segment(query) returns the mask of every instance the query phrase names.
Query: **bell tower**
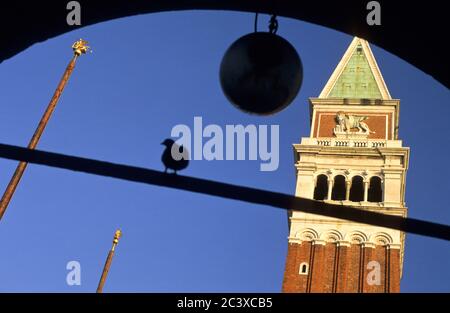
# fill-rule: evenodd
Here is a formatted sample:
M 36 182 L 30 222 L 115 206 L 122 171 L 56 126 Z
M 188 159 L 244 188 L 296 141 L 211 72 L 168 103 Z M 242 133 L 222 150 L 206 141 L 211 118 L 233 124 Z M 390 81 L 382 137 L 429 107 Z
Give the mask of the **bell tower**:
M 296 196 L 338 204 L 353 206 L 365 210 L 406 217 L 407 212 L 405 201 L 405 181 L 409 158 L 409 148 L 402 146 L 402 141 L 398 139 L 399 107 L 400 101 L 391 97 L 369 45 L 365 40 L 355 37 L 317 99 L 309 98 L 311 130 L 309 137 L 302 138 L 300 144 L 294 144 L 296 176 Z M 289 212 L 289 226 L 288 249 L 282 291 L 287 292 L 400 292 L 405 234 L 396 230 L 300 212 Z

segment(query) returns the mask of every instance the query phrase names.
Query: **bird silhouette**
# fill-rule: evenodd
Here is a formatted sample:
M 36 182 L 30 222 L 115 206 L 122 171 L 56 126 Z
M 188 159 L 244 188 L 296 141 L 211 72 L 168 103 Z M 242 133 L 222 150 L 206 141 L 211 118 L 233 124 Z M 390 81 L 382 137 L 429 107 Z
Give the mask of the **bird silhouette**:
M 189 153 L 187 149 L 177 144 L 171 139 L 166 139 L 160 144 L 166 146 L 161 159 L 165 167 L 165 174 L 170 169 L 174 171 L 174 175 L 178 171 L 184 169 L 188 166 L 189 162 Z M 175 153 L 172 156 L 172 150 Z M 178 160 L 176 159 L 181 158 Z

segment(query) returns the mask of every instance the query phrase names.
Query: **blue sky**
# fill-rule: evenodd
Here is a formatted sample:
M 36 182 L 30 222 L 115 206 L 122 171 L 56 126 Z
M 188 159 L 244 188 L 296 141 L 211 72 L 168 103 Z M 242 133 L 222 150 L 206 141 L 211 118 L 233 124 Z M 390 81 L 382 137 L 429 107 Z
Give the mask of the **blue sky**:
M 202 116 L 204 124 L 276 124 L 280 125 L 280 167 L 274 172 L 259 172 L 260 161 L 193 161 L 183 174 L 293 194 L 295 187 L 292 144 L 309 135 L 309 109 L 307 99 L 318 95 L 351 41 L 350 36 L 318 26 L 280 17 L 278 34 L 289 40 L 298 51 L 304 65 L 304 80 L 299 95 L 287 109 L 270 117 L 251 116 L 241 112 L 228 103 L 220 88 L 218 72 L 223 53 L 235 39 L 253 30 L 253 14 L 231 12 L 187 11 L 152 14 L 116 20 L 80 29 L 36 45 L 0 64 L 0 142 L 26 146 L 71 56 L 71 44 L 80 37 L 89 40 L 94 52 L 81 58 L 38 147 L 45 150 L 163 170 L 160 158 L 163 148 L 160 144 L 176 124 L 193 125 L 193 116 Z M 94 292 L 116 227 L 123 232 L 104 292 L 168 292 L 175 291 L 280 292 L 286 254 L 288 229 L 286 212 L 278 209 L 90 175 L 30 164 L 0 226 L 0 291 L 71 292 Z M 450 225 L 450 213 L 447 196 L 450 192 L 448 159 L 450 130 L 447 119 L 450 114 L 448 90 L 433 79 L 400 59 L 371 45 L 392 97 L 401 99 L 400 137 L 411 150 L 406 197 L 410 216 Z M 407 234 L 402 291 L 450 291 L 450 251 L 448 242 Z M 66 285 L 66 263 L 73 260 L 81 263 L 81 286 Z M 17 162 L 0 159 L 0 188 L 6 186 Z M 260 16 L 259 29 L 266 29 L 269 16 Z

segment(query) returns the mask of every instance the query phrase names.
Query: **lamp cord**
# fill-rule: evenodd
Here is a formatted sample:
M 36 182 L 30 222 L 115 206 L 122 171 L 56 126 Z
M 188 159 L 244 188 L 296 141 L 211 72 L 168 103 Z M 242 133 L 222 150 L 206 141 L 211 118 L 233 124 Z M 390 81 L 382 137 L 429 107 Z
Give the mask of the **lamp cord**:
M 271 17 L 269 23 L 269 32 L 275 35 L 278 29 L 278 23 L 276 15 L 271 15 Z M 258 13 L 255 13 L 254 24 L 254 31 L 256 34 L 257 30 L 258 18 Z

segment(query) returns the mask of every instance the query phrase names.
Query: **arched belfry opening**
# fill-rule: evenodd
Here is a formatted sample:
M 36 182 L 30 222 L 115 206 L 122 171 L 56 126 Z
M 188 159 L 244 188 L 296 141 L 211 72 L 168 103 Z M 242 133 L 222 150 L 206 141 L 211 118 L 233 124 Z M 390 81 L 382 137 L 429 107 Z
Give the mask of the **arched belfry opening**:
M 344 176 L 342 175 L 339 175 L 335 176 L 333 185 L 332 194 L 332 200 L 345 200 L 346 196 L 346 180 Z
M 326 175 L 322 174 L 317 176 L 315 189 L 314 190 L 314 199 L 317 200 L 323 200 L 327 199 L 328 189 L 328 178 Z
M 369 185 L 368 196 L 368 201 L 371 202 L 382 202 L 382 185 L 381 178 L 376 176 L 372 177 L 371 177 Z
M 360 176 L 355 176 L 352 178 L 352 182 L 350 192 L 350 196 L 349 200 L 355 202 L 364 201 L 364 185 L 363 178 Z

